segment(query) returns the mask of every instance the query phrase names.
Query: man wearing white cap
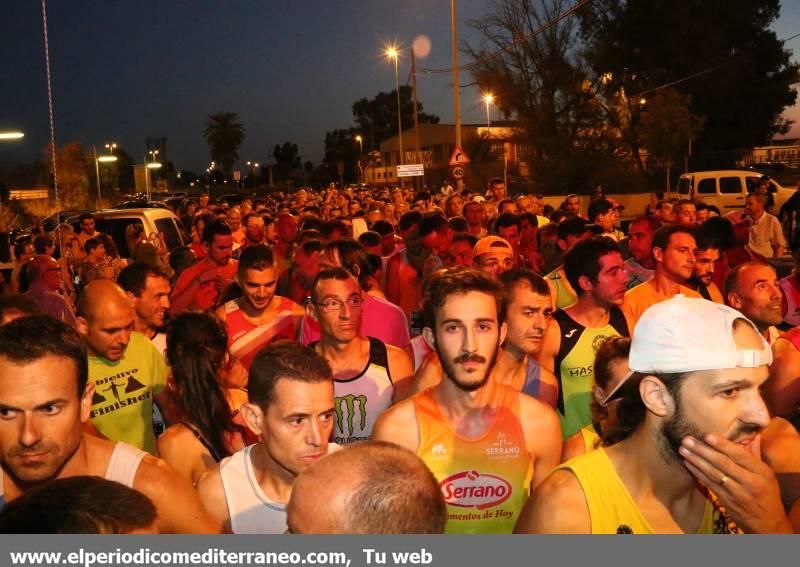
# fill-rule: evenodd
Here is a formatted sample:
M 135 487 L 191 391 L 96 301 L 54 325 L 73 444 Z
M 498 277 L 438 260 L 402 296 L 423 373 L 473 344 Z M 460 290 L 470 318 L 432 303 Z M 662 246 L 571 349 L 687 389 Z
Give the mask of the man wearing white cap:
M 740 530 L 749 533 L 792 533 L 792 527 L 786 516 L 774 472 L 761 459 L 761 433 L 771 420 L 758 390 L 768 377 L 767 367 L 772 361 L 771 349 L 754 325 L 731 307 L 680 295 L 650 307 L 640 318 L 632 342 L 629 363 L 632 373 L 605 401 L 616 399 L 617 426 L 603 435 L 620 439 L 615 445 L 589 452 L 560 466 L 542 484 L 522 512 L 515 531 L 526 533 L 723 533 Z

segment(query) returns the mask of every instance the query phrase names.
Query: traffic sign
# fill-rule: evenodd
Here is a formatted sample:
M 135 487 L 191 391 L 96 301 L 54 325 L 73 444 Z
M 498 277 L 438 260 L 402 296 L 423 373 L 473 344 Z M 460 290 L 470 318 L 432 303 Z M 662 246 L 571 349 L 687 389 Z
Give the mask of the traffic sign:
M 449 165 L 452 166 L 464 165 L 470 163 L 471 161 L 470 159 L 460 146 L 456 146 L 450 159 Z
M 397 165 L 397 177 L 407 177 L 424 176 L 424 164 L 408 164 L 406 165 Z
M 464 167 L 460 165 L 457 165 L 452 168 L 452 175 L 455 179 L 459 180 L 463 178 L 464 174 Z

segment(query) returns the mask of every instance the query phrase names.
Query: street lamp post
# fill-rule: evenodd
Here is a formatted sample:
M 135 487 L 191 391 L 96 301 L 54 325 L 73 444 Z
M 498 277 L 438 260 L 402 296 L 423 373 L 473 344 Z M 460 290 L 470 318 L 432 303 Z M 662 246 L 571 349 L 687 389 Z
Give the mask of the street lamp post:
M 99 162 L 113 162 L 117 161 L 117 157 L 112 155 L 98 156 L 97 153 L 96 146 L 93 146 L 94 158 L 96 170 L 97 196 L 97 208 L 100 209 L 101 197 L 101 189 L 99 169 Z M 109 146 L 107 143 L 106 145 L 107 149 Z
M 485 103 L 487 124 L 487 136 L 489 136 L 491 132 L 490 131 L 491 126 L 490 115 L 490 104 L 492 104 L 494 100 L 494 96 L 490 93 L 484 95 L 483 99 Z
M 399 74 L 398 65 L 399 53 L 397 49 L 393 47 L 391 47 L 386 50 L 386 54 L 389 58 L 394 60 L 395 68 L 396 89 L 397 97 L 398 123 L 399 143 L 399 164 L 403 165 L 403 148 L 402 127 L 401 102 L 399 88 Z
M 359 144 L 360 151 L 359 152 L 359 159 L 358 163 L 359 169 L 359 183 L 363 183 L 363 170 L 362 166 L 363 154 L 363 139 L 361 135 L 356 135 L 355 139 Z

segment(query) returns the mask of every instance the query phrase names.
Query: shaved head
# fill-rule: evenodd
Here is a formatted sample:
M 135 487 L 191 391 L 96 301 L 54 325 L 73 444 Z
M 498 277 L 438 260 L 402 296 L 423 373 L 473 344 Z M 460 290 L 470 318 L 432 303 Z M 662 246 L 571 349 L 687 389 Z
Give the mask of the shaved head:
M 443 534 L 447 516 L 445 502 L 436 479 L 421 459 L 406 449 L 391 443 L 372 441 L 353 445 L 324 458 L 304 472 L 295 481 L 287 511 L 288 526 L 293 533 L 407 534 L 412 533 Z
M 35 255 L 28 265 L 28 272 L 30 281 L 33 282 L 39 279 L 50 269 L 59 269 L 59 265 L 51 256 L 45 255 Z
M 135 316 L 132 304 L 125 292 L 115 283 L 109 280 L 100 279 L 90 282 L 80 296 L 77 306 L 77 329 L 84 338 L 91 355 L 111 361 L 118 361 L 124 356 L 134 324 Z
M 130 301 L 122 288 L 113 281 L 104 279 L 98 279 L 92 281 L 85 287 L 78 300 L 76 306 L 77 315 L 90 320 L 96 317 L 99 311 L 99 308 L 111 303 L 121 306 L 125 305 L 130 306 Z

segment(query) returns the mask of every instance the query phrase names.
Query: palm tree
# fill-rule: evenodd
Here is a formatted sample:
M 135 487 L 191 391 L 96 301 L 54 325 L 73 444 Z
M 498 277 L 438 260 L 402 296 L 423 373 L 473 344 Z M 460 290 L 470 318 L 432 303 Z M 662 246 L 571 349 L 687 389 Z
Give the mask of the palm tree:
M 208 116 L 203 135 L 210 147 L 212 160 L 220 164 L 225 173 L 229 174 L 232 167 L 239 158 L 238 149 L 245 136 L 245 128 L 239 121 L 239 113 L 231 112 L 219 112 Z

